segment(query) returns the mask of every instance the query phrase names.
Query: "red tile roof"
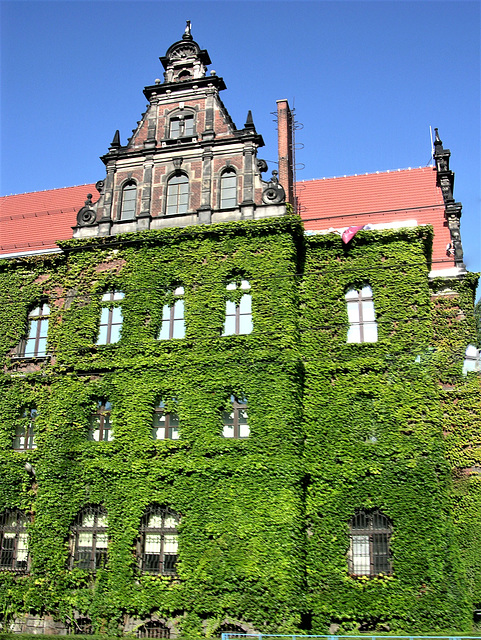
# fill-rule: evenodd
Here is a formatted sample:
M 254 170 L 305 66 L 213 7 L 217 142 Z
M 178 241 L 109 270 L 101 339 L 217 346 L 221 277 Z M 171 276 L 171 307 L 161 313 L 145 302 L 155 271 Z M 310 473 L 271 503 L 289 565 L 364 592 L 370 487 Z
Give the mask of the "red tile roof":
M 20 253 L 30 251 L 40 251 L 57 247 L 55 241 L 72 238 L 72 228 L 76 223 L 76 213 L 83 206 L 88 193 L 94 194 L 94 202 L 98 196 L 94 183 L 72 187 L 0 197 L 0 254 Z
M 372 223 L 382 224 L 415 219 L 418 224 L 432 224 L 435 232 L 433 252 L 434 267 L 452 266 L 455 262 L 446 256 L 446 246 L 450 241 L 450 235 L 444 216 L 444 205 L 441 191 L 436 185 L 436 170 L 431 167 L 352 176 L 320 179 L 296 183 L 300 214 L 307 230 L 326 230 L 330 228 L 340 229 L 353 225 Z M 94 184 L 0 197 L 0 255 L 54 249 L 57 241 L 73 237 L 71 227 L 76 224 L 76 213 L 83 205 L 88 193 L 97 195 Z
M 354 225 L 373 224 L 384 224 L 397 221 L 416 220 L 418 224 L 433 224 L 435 235 L 433 250 L 433 268 L 448 267 L 454 265 L 453 259 L 446 256 L 446 246 L 450 241 L 450 233 L 444 217 L 444 203 L 441 190 L 436 184 L 436 171 L 433 166 L 395 171 L 297 182 L 296 187 L 300 213 L 306 230 L 326 230 L 330 228 L 339 229 Z

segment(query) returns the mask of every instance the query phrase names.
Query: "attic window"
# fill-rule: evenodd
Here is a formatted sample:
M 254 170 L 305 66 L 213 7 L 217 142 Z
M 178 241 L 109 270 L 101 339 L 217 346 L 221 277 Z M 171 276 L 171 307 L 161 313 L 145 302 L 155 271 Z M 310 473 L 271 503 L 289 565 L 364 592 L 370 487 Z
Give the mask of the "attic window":
M 137 189 L 135 182 L 129 180 L 124 186 L 122 190 L 121 220 L 133 219 L 135 216 L 136 203 Z
M 192 137 L 194 134 L 194 115 L 187 115 L 185 116 L 177 116 L 171 119 L 170 124 L 170 138 L 175 139 L 185 137 Z

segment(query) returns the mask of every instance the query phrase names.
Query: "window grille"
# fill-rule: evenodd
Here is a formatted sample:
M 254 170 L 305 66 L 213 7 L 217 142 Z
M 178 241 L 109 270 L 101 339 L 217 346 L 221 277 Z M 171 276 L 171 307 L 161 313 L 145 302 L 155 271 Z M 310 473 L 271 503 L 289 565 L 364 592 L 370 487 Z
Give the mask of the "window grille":
M 184 294 L 184 288 L 180 286 L 174 290 L 173 295 L 174 299 L 172 304 L 163 306 L 162 321 L 158 337 L 159 340 L 172 339 L 181 339 L 185 337 L 184 304 L 183 296 Z
M 81 616 L 71 620 L 69 627 L 69 633 L 77 635 L 93 635 L 93 627 L 91 619 L 85 616 Z
M 26 572 L 28 568 L 28 535 L 26 530 L 27 518 L 23 512 L 17 509 L 12 510 L 7 510 L 0 514 L 0 570 L 4 570 L 18 572 Z
M 139 638 L 170 638 L 170 628 L 166 626 L 163 622 L 151 620 L 147 622 L 138 629 L 136 635 Z
M 99 330 L 98 336 L 96 344 L 99 345 L 113 344 L 119 342 L 123 319 L 121 306 L 121 301 L 124 297 L 124 292 L 113 290 L 104 294 L 101 299 L 102 307 Z
M 113 439 L 111 418 L 112 404 L 107 400 L 96 400 L 96 410 L 92 413 L 90 417 L 89 440 L 98 441 L 110 441 Z
M 229 292 L 236 292 L 233 297 L 235 299 L 227 299 L 226 304 L 225 321 L 223 333 L 224 336 L 237 334 L 238 335 L 251 333 L 253 329 L 252 316 L 252 297 L 250 293 L 250 285 L 247 280 L 243 280 L 238 284 L 234 282 L 227 285 L 226 290 Z
M 361 511 L 351 519 L 350 528 L 349 572 L 354 575 L 366 575 L 371 576 L 381 574 L 391 574 L 391 568 L 389 544 L 392 528 L 389 519 L 379 511 Z
M 232 394 L 230 397 L 230 411 L 223 411 L 223 436 L 227 438 L 247 438 L 250 434 L 250 429 L 248 424 L 247 405 L 247 398 L 238 398 Z
M 175 175 L 168 181 L 167 188 L 167 195 L 166 214 L 169 215 L 183 214 L 188 212 L 189 190 L 189 180 L 185 174 Z
M 228 169 L 222 173 L 220 184 L 221 182 L 220 195 L 220 208 L 231 208 L 237 206 L 237 175 L 233 169 Z
M 370 286 L 366 286 L 359 290 L 349 290 L 345 295 L 347 307 L 349 325 L 347 339 L 347 343 L 357 343 L 376 342 L 378 338 L 377 323 L 375 317 L 375 313 L 373 297 L 373 293 Z
M 168 509 L 153 506 L 149 508 L 142 519 L 140 531 L 140 567 L 143 572 L 167 575 L 175 575 L 176 570 L 178 547 L 178 534 L 177 529 L 179 521 L 179 515 Z
M 21 423 L 17 425 L 14 438 L 13 439 L 13 449 L 19 451 L 31 450 L 36 448 L 34 426 L 35 420 L 39 412 L 34 408 L 25 408 L 22 415 Z
M 166 410 L 165 403 L 161 400 L 159 400 L 154 409 L 152 436 L 154 440 L 165 439 L 179 439 L 179 418 L 177 414 L 167 411 Z
M 192 137 L 194 134 L 194 118 L 191 114 L 187 116 L 180 116 L 172 118 L 170 122 L 170 139 L 177 139 L 183 137 Z
M 136 182 L 130 181 L 125 184 L 122 190 L 121 215 L 121 220 L 133 219 L 135 217 L 137 190 Z
M 50 310 L 49 304 L 42 303 L 28 313 L 28 334 L 26 338 L 21 341 L 18 347 L 18 355 L 24 357 L 45 357 L 47 352 L 47 339 Z
M 107 527 L 108 523 L 106 510 L 99 506 L 88 506 L 80 512 L 71 528 L 71 542 L 72 546 L 71 557 L 71 565 L 89 571 L 94 571 L 106 565 L 107 561 L 108 533 Z

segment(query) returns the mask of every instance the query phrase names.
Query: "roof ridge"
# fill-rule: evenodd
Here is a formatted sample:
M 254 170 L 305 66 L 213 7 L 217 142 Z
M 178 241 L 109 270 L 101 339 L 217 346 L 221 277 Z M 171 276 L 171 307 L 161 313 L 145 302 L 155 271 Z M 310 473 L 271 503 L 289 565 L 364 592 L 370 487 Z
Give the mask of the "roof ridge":
M 14 196 L 24 195 L 28 195 L 55 191 L 59 191 L 65 189 L 69 189 L 96 184 L 93 182 L 87 182 L 85 183 L 76 185 L 72 185 L 63 187 L 60 187 L 35 191 L 31 191 L 18 193 L 7 194 L 0 197 L 1 198 L 6 198 Z
M 435 169 L 431 164 L 426 166 L 412 167 L 393 169 L 389 169 L 381 171 L 377 171 L 361 173 L 351 174 L 347 174 L 336 176 L 326 176 L 319 178 L 313 178 L 309 180 L 297 180 L 296 184 L 302 183 L 313 182 L 317 182 L 325 180 L 341 179 L 345 178 L 356 177 L 361 177 L 366 176 L 390 174 L 407 171 L 413 171 L 421 169 Z

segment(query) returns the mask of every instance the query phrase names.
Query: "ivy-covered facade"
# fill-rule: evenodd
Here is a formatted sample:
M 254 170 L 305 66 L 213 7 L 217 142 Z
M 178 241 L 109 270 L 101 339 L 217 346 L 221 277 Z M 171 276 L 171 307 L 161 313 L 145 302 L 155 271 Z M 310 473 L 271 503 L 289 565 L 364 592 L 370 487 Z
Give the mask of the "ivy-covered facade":
M 293 213 L 276 178 L 263 182 L 256 148 L 262 144 L 250 118 L 240 133 L 230 124 L 217 132 L 219 77 L 210 86 L 202 68 L 209 56 L 192 41 L 188 27 L 184 38 L 167 51 L 165 84 L 146 88 L 158 118 L 171 118 L 164 147 L 150 108 L 126 148 L 116 139 L 104 160 L 108 169 L 97 204 L 89 198 L 78 216 L 73 239 L 59 243 L 62 253 L 5 260 L 0 264 L 1 360 L 0 598 L 3 629 L 20 628 L 29 619 L 61 633 L 91 631 L 159 637 L 240 631 L 328 633 L 355 631 L 433 632 L 474 630 L 481 605 L 481 420 L 479 374 L 463 369 L 467 345 L 477 345 L 473 304 L 476 276 L 429 279 L 432 238 L 430 227 L 360 232 L 346 245 L 336 233 L 306 237 L 300 218 Z M 163 109 L 158 88 L 198 93 L 206 86 L 205 104 Z M 211 113 L 212 129 L 202 139 L 200 121 Z

